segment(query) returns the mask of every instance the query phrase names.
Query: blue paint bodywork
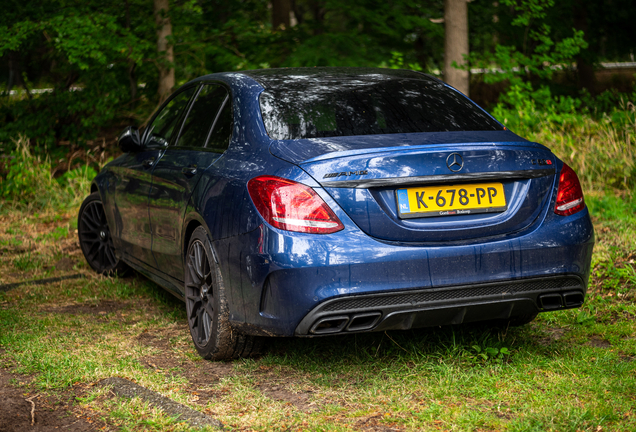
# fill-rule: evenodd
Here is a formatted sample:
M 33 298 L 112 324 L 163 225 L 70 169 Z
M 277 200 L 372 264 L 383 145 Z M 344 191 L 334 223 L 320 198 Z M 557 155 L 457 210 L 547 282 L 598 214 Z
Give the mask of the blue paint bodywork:
M 233 325 L 247 333 L 292 336 L 303 318 L 319 304 L 333 297 L 486 283 L 565 275 L 578 276 L 586 287 L 595 235 L 587 209 L 566 218 L 553 213 L 562 162 L 543 145 L 526 141 L 509 131 L 418 133 L 276 141 L 269 139 L 260 114 L 259 95 L 264 89 L 256 80 L 240 73 L 221 73 L 198 78 L 186 86 L 207 82 L 223 83 L 231 92 L 235 128 L 228 150 L 221 154 L 199 149 L 160 148 L 122 156 L 107 165 L 94 182 L 100 192 L 117 251 L 123 259 L 177 295 L 182 296 L 184 253 L 194 226 L 204 225 L 222 274 Z M 398 218 L 393 180 L 411 177 L 447 176 L 446 156 L 455 151 L 464 158 L 464 174 L 530 173 L 526 178 L 502 177 L 509 209 L 502 213 L 408 219 Z M 333 210 L 346 229 L 327 235 L 305 234 L 280 230 L 267 225 L 256 210 L 245 186 L 251 178 L 264 174 L 290 179 L 313 188 Z M 346 181 L 387 181 L 379 187 L 343 187 L 325 180 L 326 173 L 368 171 L 366 175 L 347 175 Z M 198 174 L 184 179 L 181 168 L 195 163 Z M 144 169 L 140 164 L 151 156 L 157 159 L 151 169 Z M 532 162 L 538 159 L 550 160 L 549 170 Z

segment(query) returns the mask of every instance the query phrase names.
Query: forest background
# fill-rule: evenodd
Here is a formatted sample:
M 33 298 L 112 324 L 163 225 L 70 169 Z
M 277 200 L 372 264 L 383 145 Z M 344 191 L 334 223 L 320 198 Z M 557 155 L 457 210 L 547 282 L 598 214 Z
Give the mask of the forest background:
M 0 419 L 24 420 L 23 429 L 44 424 L 113 430 L 187 431 L 189 426 L 138 399 L 117 398 L 97 383 L 108 377 L 123 377 L 221 421 L 229 430 L 390 430 L 636 431 L 636 177 L 635 2 L 631 0 L 351 0 L 4 0 L 0 25 Z M 224 363 L 202 362 L 191 343 L 183 304 L 143 277 L 110 278 L 94 274 L 81 253 L 77 235 L 77 210 L 90 189 L 90 182 L 103 165 L 118 155 L 117 136 L 128 125 L 142 126 L 171 90 L 198 76 L 214 72 L 288 66 L 375 66 L 421 70 L 453 83 L 519 136 L 544 144 L 578 173 L 597 236 L 586 300 L 582 308 L 540 314 L 532 324 L 516 328 L 463 326 L 313 339 L 273 339 L 264 357 Z
M 77 0 L 11 1 L 0 18 L 0 194 L 6 203 L 36 206 L 49 204 L 56 198 L 41 187 L 67 187 L 79 178 L 89 177 L 119 152 L 115 139 L 125 125 L 142 125 L 171 90 L 193 78 L 215 72 L 275 67 L 318 66 L 374 66 L 423 70 L 453 83 L 519 135 L 544 143 L 578 171 L 587 190 L 612 190 L 630 195 L 636 184 L 634 156 L 635 93 L 633 69 L 609 72 L 601 67 L 604 62 L 634 62 L 636 4 L 628 0 L 470 0 L 389 0 L 236 0 L 130 0 L 116 1 Z M 448 24 L 458 10 L 465 17 L 459 29 Z M 464 77 L 464 84 L 451 79 L 453 73 Z M 451 62 L 449 51 L 459 60 Z

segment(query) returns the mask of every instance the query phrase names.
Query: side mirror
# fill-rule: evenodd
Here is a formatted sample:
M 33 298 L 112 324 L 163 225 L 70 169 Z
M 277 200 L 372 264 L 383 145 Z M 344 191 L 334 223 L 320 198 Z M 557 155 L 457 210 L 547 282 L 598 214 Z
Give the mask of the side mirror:
M 127 126 L 124 130 L 120 135 L 118 139 L 118 143 L 120 148 L 123 152 L 134 152 L 141 151 L 143 148 L 139 134 L 138 128 L 133 126 Z

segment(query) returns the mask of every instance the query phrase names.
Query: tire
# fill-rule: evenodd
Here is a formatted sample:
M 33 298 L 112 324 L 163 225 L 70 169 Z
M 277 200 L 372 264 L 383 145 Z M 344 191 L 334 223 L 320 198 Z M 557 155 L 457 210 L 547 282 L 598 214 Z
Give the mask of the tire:
M 123 275 L 129 269 L 127 265 L 117 257 L 101 200 L 98 192 L 94 192 L 87 197 L 83 202 L 80 208 L 78 216 L 78 233 L 79 243 L 83 253 L 88 263 L 97 273 L 105 275 Z
M 224 360 L 242 357 L 249 357 L 259 354 L 263 338 L 241 334 L 231 328 L 229 320 L 229 310 L 225 295 L 225 290 L 221 273 L 218 265 L 214 259 L 209 240 L 203 227 L 197 227 L 191 237 L 187 251 L 184 267 L 185 283 L 185 298 L 188 323 L 194 344 L 200 355 L 207 360 Z

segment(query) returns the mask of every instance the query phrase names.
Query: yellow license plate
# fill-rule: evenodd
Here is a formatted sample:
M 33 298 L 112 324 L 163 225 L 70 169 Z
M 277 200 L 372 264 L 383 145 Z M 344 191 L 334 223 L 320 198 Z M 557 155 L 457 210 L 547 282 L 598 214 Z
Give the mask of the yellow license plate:
M 398 209 L 399 218 L 411 218 L 441 216 L 460 215 L 493 212 L 504 212 L 507 208 L 507 204 L 502 183 L 485 183 L 481 184 L 448 185 L 423 187 L 413 187 L 396 190 Z

